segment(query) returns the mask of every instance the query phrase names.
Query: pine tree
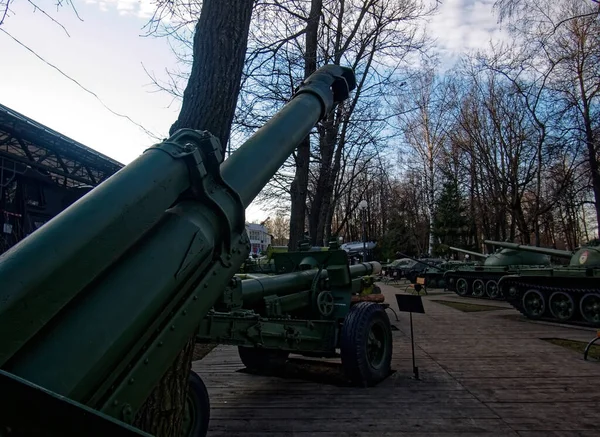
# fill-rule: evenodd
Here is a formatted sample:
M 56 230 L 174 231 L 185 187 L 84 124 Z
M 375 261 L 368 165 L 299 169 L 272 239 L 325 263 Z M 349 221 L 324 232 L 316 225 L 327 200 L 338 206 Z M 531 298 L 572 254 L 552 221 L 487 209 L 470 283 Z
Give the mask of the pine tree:
M 434 214 L 434 222 L 433 233 L 437 243 L 433 252 L 438 255 L 444 255 L 449 252 L 448 246 L 459 246 L 464 242 L 468 229 L 468 222 L 462 200 L 459 190 L 457 181 L 450 180 L 445 183 L 442 191 L 438 200 Z

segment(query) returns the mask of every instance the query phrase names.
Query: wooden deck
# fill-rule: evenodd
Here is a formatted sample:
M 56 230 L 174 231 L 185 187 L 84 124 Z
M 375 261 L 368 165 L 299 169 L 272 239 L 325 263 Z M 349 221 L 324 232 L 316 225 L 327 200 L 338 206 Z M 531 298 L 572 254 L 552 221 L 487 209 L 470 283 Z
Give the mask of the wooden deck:
M 416 345 L 416 357 L 421 379 L 413 380 L 408 315 L 399 313 L 399 323 L 389 311 L 391 321 L 399 329 L 394 332 L 393 374 L 376 387 L 366 389 L 335 385 L 335 378 L 319 383 L 303 378 L 266 377 L 244 373 L 235 347 L 219 346 L 193 366 L 206 383 L 211 399 L 210 437 L 242 435 L 248 437 L 269 436 L 327 437 L 340 436 L 456 436 L 460 435 L 523 436 L 597 436 L 600 413 L 600 362 L 584 361 L 580 354 L 542 340 L 551 337 L 588 341 L 596 334 L 594 330 L 527 321 L 503 302 L 480 302 L 499 306 L 498 311 L 464 312 L 433 301 L 442 299 L 478 303 L 470 299 L 462 299 L 452 294 L 433 291 L 423 297 L 426 314 L 413 314 Z M 396 309 L 395 295 L 405 289 L 382 285 L 387 301 Z

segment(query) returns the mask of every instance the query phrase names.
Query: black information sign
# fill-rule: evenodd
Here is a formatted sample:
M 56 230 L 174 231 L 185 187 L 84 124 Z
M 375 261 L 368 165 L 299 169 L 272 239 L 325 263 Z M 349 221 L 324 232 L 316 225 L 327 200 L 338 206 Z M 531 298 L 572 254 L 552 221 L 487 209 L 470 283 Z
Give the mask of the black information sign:
M 395 295 L 397 301 L 398 307 L 401 312 L 418 313 L 425 313 L 423 305 L 421 295 L 399 294 Z
M 421 295 L 397 294 L 395 295 L 398 306 L 400 312 L 409 312 L 410 321 L 411 341 L 412 351 L 413 371 L 415 379 L 419 380 L 419 372 L 415 362 L 414 341 L 413 328 L 412 313 L 425 313 L 423 305 Z

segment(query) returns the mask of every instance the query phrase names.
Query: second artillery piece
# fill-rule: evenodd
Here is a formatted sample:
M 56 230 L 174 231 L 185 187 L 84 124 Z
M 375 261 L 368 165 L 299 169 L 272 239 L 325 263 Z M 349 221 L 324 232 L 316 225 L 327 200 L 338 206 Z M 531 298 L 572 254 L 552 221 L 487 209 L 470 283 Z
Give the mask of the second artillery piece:
M 201 325 L 197 337 L 198 342 L 236 345 L 243 363 L 249 370 L 270 371 L 283 367 L 290 353 L 318 357 L 341 357 L 343 368 L 348 378 L 357 385 L 372 386 L 389 375 L 392 351 L 392 338 L 391 327 L 380 292 L 369 280 L 369 275 L 378 274 L 382 268 L 376 261 L 349 266 L 346 252 L 333 247 L 328 251 L 292 252 L 275 259 L 283 262 L 277 268 L 285 267 L 289 273 L 243 280 L 233 279 L 223 295 Z
M 529 319 L 542 319 L 556 322 L 582 324 L 600 328 L 600 245 L 598 240 L 582 246 L 575 251 L 571 251 L 501 242 L 487 241 L 485 242 L 512 250 L 517 250 L 569 259 L 569 266 L 555 266 L 544 268 L 522 268 L 517 272 L 502 277 L 498 285 L 505 299 Z
M 540 268 L 550 265 L 550 259 L 548 255 L 509 248 L 505 248 L 498 250 L 492 254 L 484 254 L 453 247 L 449 249 L 485 259 L 482 265 L 465 266 L 444 272 L 445 285 L 449 291 L 453 291 L 460 296 L 467 297 L 497 299 L 504 299 L 498 286 L 498 282 L 503 276 L 515 273 L 524 268 Z M 495 244 L 496 242 L 486 240 L 485 244 Z

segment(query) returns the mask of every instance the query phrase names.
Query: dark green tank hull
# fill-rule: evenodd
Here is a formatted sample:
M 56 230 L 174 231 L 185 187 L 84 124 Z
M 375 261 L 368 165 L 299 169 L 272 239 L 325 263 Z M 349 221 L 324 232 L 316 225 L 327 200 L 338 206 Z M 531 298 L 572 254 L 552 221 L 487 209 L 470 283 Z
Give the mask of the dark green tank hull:
M 512 266 L 478 266 L 447 271 L 444 275 L 444 279 L 446 290 L 451 291 L 462 297 L 468 297 L 482 299 L 505 300 L 498 287 L 498 282 L 503 276 L 517 274 L 523 269 L 531 270 L 536 268 L 541 269 L 544 267 L 536 266 L 514 265 Z
M 554 322 L 595 327 L 600 327 L 600 269 L 564 267 L 522 271 L 518 274 L 505 276 L 499 283 L 499 288 L 506 301 L 528 318 L 534 320 L 542 320 Z

